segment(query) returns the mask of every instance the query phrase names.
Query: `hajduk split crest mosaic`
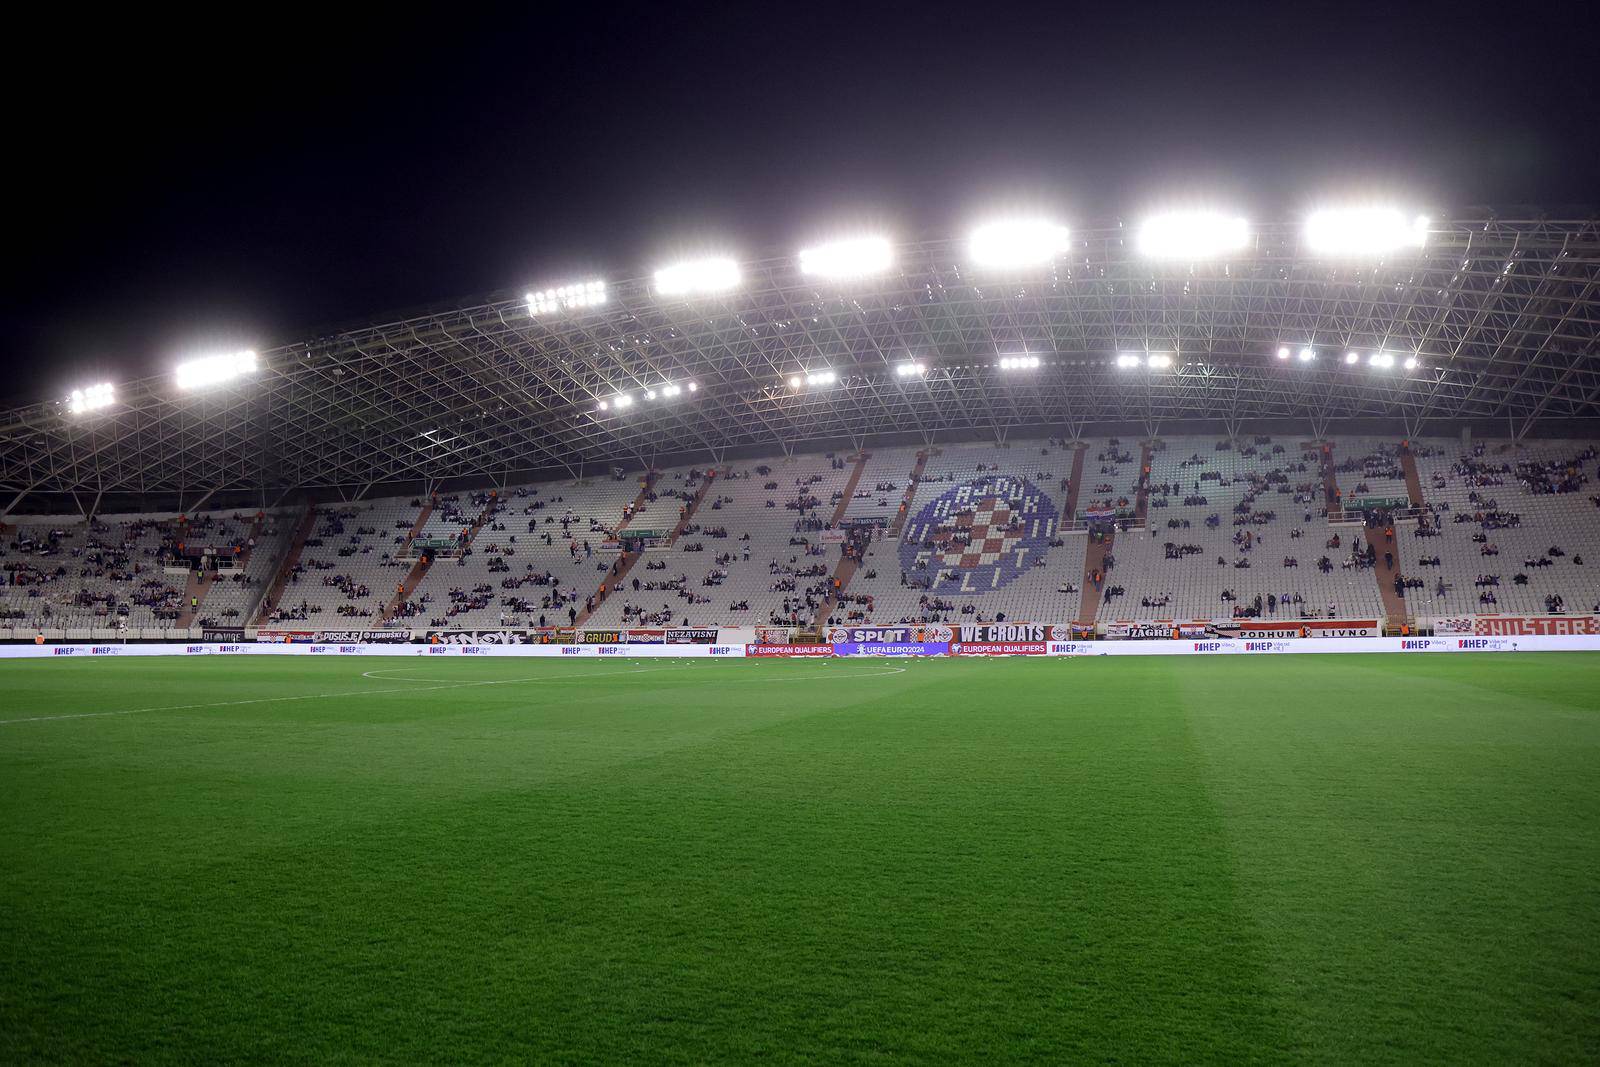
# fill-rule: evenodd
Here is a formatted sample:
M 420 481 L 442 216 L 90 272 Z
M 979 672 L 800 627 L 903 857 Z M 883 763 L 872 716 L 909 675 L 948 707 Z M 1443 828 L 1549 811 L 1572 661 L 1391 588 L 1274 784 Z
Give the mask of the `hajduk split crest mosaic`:
M 994 475 L 973 480 L 945 491 L 919 511 L 903 532 L 899 547 L 901 568 L 912 578 L 928 578 L 931 592 L 979 595 L 1003 587 L 1039 564 L 1056 534 L 1058 511 L 1045 492 L 1024 478 Z

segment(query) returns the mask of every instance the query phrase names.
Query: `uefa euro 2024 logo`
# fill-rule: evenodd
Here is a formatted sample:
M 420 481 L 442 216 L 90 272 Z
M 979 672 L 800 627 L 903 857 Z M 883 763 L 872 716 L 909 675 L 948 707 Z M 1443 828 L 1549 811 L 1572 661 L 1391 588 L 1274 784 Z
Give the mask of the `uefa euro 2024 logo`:
M 931 581 L 931 593 L 979 595 L 1005 586 L 1039 564 L 1057 531 L 1058 511 L 1045 493 L 1024 478 L 996 475 L 970 481 L 947 491 L 921 509 L 905 529 L 899 547 L 901 567 L 914 578 L 925 577 Z

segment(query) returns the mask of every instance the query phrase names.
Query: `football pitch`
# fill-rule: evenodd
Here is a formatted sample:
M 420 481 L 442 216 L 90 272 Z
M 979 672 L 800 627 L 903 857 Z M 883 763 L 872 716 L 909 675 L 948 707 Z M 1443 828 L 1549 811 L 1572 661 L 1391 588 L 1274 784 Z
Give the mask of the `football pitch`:
M 579 1062 L 1083 1060 L 1134 1062 L 1594 1062 L 1600 1055 L 1600 653 L 1010 660 L 630 661 L 230 658 L 4 662 L 0 670 L 0 1054 L 4 1062 L 216 1061 Z

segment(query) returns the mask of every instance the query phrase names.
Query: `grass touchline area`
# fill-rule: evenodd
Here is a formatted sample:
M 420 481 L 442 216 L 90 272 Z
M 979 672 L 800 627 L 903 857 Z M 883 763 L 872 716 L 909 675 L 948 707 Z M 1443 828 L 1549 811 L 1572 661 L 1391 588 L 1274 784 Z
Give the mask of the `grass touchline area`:
M 566 1061 L 1085 1059 L 1133 1061 L 1594 1062 L 1600 1044 L 1600 654 L 840 661 L 361 660 L 304 657 L 7 661 L 0 672 L 0 1054 L 5 1062 L 257 1060 Z

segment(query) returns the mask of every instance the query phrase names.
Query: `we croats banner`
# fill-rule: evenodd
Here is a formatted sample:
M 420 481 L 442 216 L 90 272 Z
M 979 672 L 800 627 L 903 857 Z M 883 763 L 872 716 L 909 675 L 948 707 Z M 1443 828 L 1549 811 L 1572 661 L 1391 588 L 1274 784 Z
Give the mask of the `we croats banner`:
M 955 640 L 951 642 L 949 651 L 953 655 L 1046 655 L 1048 642 L 1057 637 L 1056 627 L 1037 624 L 997 624 L 964 625 L 955 628 Z
M 1311 620 L 1278 622 L 1254 620 L 1238 620 L 1218 625 L 1216 631 L 1219 636 L 1231 638 L 1260 638 L 1264 639 L 1295 638 L 1345 638 L 1382 636 L 1378 620 Z
M 1470 633 L 1476 636 L 1554 636 L 1600 634 L 1600 620 L 1593 616 L 1526 616 L 1488 615 L 1471 618 L 1471 630 L 1443 630 L 1436 623 L 1435 632 Z

